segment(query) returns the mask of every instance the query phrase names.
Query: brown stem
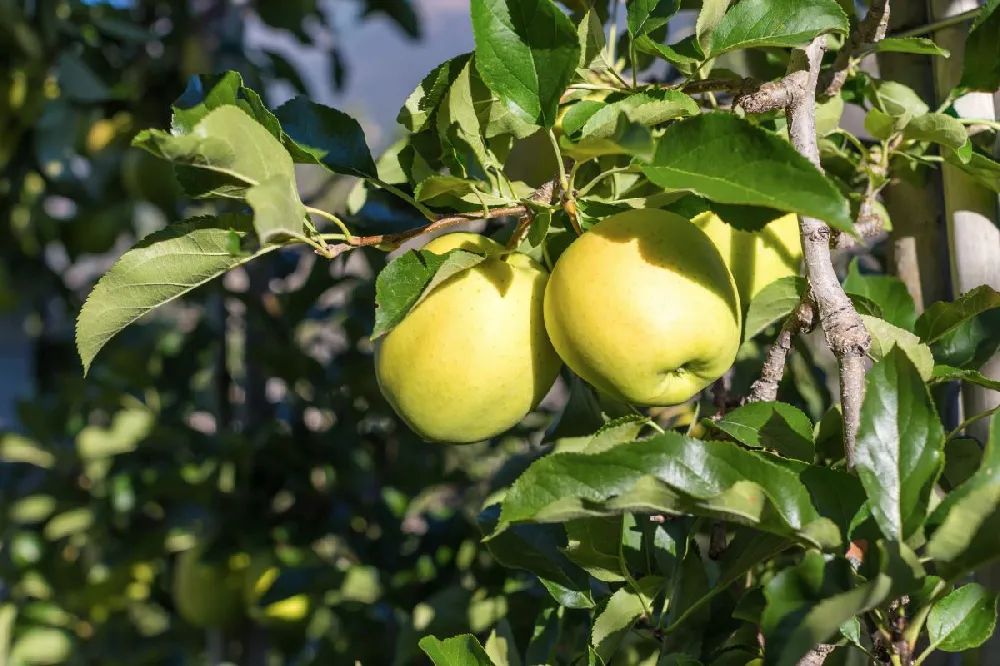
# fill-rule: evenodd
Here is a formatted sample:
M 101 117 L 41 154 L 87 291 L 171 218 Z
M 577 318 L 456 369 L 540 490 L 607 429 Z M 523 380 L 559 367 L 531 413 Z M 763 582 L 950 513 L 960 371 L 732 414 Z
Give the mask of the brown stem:
M 819 83 L 818 89 L 824 96 L 830 96 L 838 94 L 847 78 L 848 69 L 854 59 L 858 57 L 866 46 L 880 41 L 885 35 L 888 27 L 890 15 L 890 0 L 873 0 L 866 16 L 851 32 L 847 40 L 838 53 L 832 66 L 823 76 Z
M 748 403 L 774 401 L 777 397 L 778 387 L 784 373 L 786 359 L 796 335 L 812 330 L 815 320 L 815 305 L 810 297 L 806 294 L 792 313 L 785 321 L 775 341 L 769 349 L 764 363 L 760 378 L 754 382 L 747 400 Z
M 797 666 L 821 666 L 834 650 L 836 646 L 823 644 L 814 648 L 804 656 L 797 662 Z
M 721 92 L 737 94 L 744 93 L 757 88 L 761 85 L 758 81 L 750 78 L 719 78 L 715 79 L 707 79 L 689 82 L 680 89 L 687 94 L 696 94 L 710 92 Z
M 854 468 L 854 451 L 864 386 L 864 361 L 871 339 L 852 303 L 844 291 L 832 263 L 830 243 L 831 229 L 824 221 L 800 215 L 800 228 L 807 274 L 811 292 L 828 345 L 839 362 L 841 385 L 841 400 L 845 421 L 844 435 L 845 457 L 849 470 Z M 815 129 L 815 97 L 825 37 L 818 37 L 803 50 L 795 52 L 789 64 L 789 72 L 783 80 L 762 86 L 760 90 L 743 96 L 738 102 L 748 113 L 785 107 L 791 141 L 796 150 L 821 169 Z

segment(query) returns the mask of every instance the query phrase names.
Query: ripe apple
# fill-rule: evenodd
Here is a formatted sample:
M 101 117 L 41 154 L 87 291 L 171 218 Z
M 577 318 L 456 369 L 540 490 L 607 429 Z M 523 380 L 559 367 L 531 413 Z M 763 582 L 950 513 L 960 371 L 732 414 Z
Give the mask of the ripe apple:
M 661 210 L 643 209 L 616 214 L 598 223 L 571 244 L 556 262 L 545 295 L 545 324 L 555 349 L 572 370 L 599 390 L 623 401 L 651 406 L 683 403 L 719 377 L 732 365 L 741 339 L 741 312 L 735 284 L 719 252 L 705 233 L 682 216 Z
M 469 443 L 486 439 L 510 429 L 541 401 L 557 377 L 561 363 L 547 337 L 543 322 L 543 303 L 547 273 L 541 265 L 520 253 L 502 255 L 504 247 L 488 238 L 472 233 L 451 233 L 431 241 L 423 248 L 439 255 L 456 248 L 492 255 L 477 265 L 444 281 L 408 314 L 403 321 L 377 342 L 375 351 L 376 375 L 381 391 L 398 414 L 417 434 L 430 441 Z
M 237 554 L 229 557 L 209 560 L 205 558 L 206 550 L 205 545 L 199 545 L 180 554 L 177 559 L 173 582 L 173 597 L 178 614 L 188 623 L 201 628 L 223 628 L 230 627 L 237 623 L 243 614 L 243 587 L 249 558 L 244 554 Z
M 259 606 L 259 601 L 266 595 L 280 575 L 281 571 L 276 561 L 268 554 L 259 554 L 253 558 L 245 578 L 244 601 L 252 618 L 262 625 L 269 626 L 283 623 L 300 621 L 308 615 L 312 607 L 312 601 L 308 594 L 298 594 L 278 600 L 264 607 Z
M 799 275 L 802 256 L 801 237 L 797 215 L 791 214 L 781 217 L 769 223 L 762 231 L 755 233 L 738 230 L 725 222 L 714 213 L 705 212 L 691 220 L 709 236 L 718 249 L 734 277 L 744 310 L 749 307 L 751 299 L 771 282 L 783 277 Z

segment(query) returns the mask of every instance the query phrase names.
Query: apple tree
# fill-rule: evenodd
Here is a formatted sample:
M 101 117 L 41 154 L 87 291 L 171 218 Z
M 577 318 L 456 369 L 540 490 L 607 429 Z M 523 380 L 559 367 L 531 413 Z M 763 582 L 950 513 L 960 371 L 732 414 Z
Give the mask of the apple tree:
M 407 134 L 376 160 L 356 119 L 301 95 L 272 110 L 236 72 L 194 77 L 172 106 L 169 129 L 144 129 L 132 144 L 170 163 L 186 195 L 215 205 L 143 238 L 99 279 L 77 319 L 77 346 L 86 371 L 113 337 L 146 314 L 237 268 L 298 246 L 326 261 L 346 261 L 357 253 L 391 252 L 368 301 L 374 362 L 353 368 L 376 378 L 386 400 L 415 433 L 444 447 L 539 426 L 537 406 L 558 375 L 568 394 L 559 416 L 496 472 L 478 516 L 486 549 L 524 585 L 542 591 L 535 617 L 493 617 L 469 634 L 447 635 L 422 622 L 420 647 L 435 664 L 647 664 L 708 666 L 924 663 L 933 653 L 973 650 L 995 630 L 998 595 L 967 578 L 1000 557 L 1000 421 L 994 418 L 986 442 L 963 435 L 968 424 L 990 418 L 993 409 L 951 423 L 948 389 L 960 384 L 1000 390 L 1000 383 L 978 371 L 1000 347 L 1000 293 L 986 284 L 919 312 L 903 281 L 883 271 L 884 241 L 893 224 L 880 200 L 886 186 L 947 164 L 1000 192 L 1000 165 L 992 156 L 996 119 L 962 119 L 953 107 L 965 92 L 1000 89 L 996 50 L 1000 3 L 991 0 L 973 17 L 960 82 L 936 109 L 899 81 L 877 78 L 863 64 L 869 54 L 899 52 L 946 58 L 951 55 L 922 34 L 889 37 L 890 1 L 873 0 L 862 16 L 838 0 L 628 1 L 623 7 L 533 0 L 472 0 L 470 11 L 476 49 L 436 66 L 410 96 L 397 117 Z M 311 165 L 359 180 L 346 211 L 329 211 L 302 202 L 295 165 Z M 422 221 L 404 230 L 372 229 L 366 205 L 393 200 Z M 420 240 L 483 219 L 490 234 L 447 233 L 418 250 Z M 692 35 L 670 42 L 670 26 L 685 17 L 695 20 Z M 841 127 L 847 109 L 864 117 L 864 133 Z

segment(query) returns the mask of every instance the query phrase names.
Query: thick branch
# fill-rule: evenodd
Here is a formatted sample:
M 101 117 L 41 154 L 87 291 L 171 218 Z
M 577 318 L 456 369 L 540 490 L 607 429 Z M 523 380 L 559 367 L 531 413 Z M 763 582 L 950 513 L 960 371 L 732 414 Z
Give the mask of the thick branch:
M 844 419 L 845 457 L 849 470 L 854 468 L 854 449 L 864 388 L 864 360 L 871 343 L 870 337 L 841 284 L 832 263 L 830 247 L 831 229 L 823 220 L 802 216 L 799 222 L 810 288 L 817 305 L 820 323 L 824 331 L 827 343 L 837 359 L 840 367 L 841 397 Z M 791 102 L 786 111 L 791 141 L 797 150 L 821 169 L 815 129 L 815 88 L 823 52 L 822 38 L 817 38 L 802 52 L 796 52 L 789 67 L 809 72 L 809 85 Z
M 834 645 L 823 644 L 814 648 L 804 656 L 797 662 L 797 666 L 821 666 L 827 658 L 835 649 Z
M 764 402 L 776 400 L 780 382 L 784 374 L 785 362 L 795 336 L 813 329 L 815 318 L 815 305 L 810 297 L 806 295 L 792 313 L 785 321 L 775 341 L 769 349 L 765 360 L 760 378 L 752 386 L 746 402 Z
M 838 53 L 831 69 L 824 73 L 818 88 L 823 95 L 830 96 L 838 93 L 846 80 L 848 70 L 853 59 L 859 57 L 863 49 L 868 45 L 878 42 L 885 36 L 890 17 L 890 0 L 873 0 L 866 16 L 851 32 L 844 45 Z

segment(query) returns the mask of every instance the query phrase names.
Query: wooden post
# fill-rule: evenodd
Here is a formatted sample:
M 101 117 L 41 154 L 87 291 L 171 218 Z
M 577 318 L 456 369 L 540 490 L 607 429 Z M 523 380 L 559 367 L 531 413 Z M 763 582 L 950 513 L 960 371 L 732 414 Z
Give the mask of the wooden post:
M 942 171 L 945 208 L 951 263 L 951 277 L 956 295 L 961 295 L 982 283 L 1000 290 L 1000 228 L 996 226 L 998 201 L 996 195 L 953 166 L 945 164 Z M 938 45 L 951 51 L 951 59 L 934 61 L 934 74 L 939 100 L 959 81 L 969 26 L 965 23 L 939 31 L 932 36 Z M 958 100 L 954 106 L 961 117 L 995 119 L 996 109 L 993 96 L 985 93 L 971 93 Z M 979 387 L 963 386 L 961 406 L 965 416 L 977 414 L 1000 404 L 1000 393 Z M 930 0 L 931 20 L 939 20 L 978 7 L 976 0 Z M 1000 664 L 1000 637 L 995 634 L 976 654 L 970 654 L 966 664 Z M 976 575 L 980 583 L 991 589 L 1000 589 L 1000 567 L 994 566 Z M 968 428 L 968 434 L 985 443 L 990 421 L 983 420 Z M 1000 380 L 1000 355 L 996 355 L 981 369 L 985 376 Z
M 884 202 L 893 226 L 889 246 L 890 271 L 905 283 L 916 304 L 918 313 L 933 302 L 947 300 L 951 294 L 948 269 L 948 256 L 942 199 L 941 173 L 936 169 L 922 169 L 916 181 L 900 180 L 887 186 L 883 192 Z M 877 57 L 880 75 L 884 79 L 897 81 L 914 89 L 927 104 L 932 105 L 935 99 L 934 76 L 931 56 L 897 53 L 880 53 Z M 909 0 L 891 3 L 889 34 L 925 25 L 930 22 L 928 7 L 922 2 Z

